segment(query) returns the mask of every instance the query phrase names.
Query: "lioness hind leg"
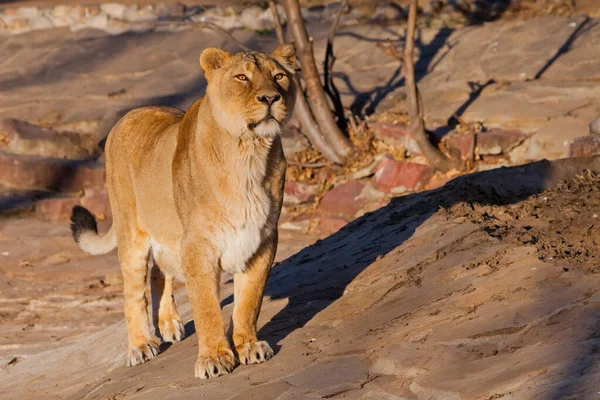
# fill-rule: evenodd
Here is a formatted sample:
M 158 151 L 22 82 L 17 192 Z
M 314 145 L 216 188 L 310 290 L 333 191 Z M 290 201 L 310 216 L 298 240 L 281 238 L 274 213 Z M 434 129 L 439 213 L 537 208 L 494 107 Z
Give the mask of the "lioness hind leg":
M 172 275 L 163 273 L 155 263 L 151 273 L 151 288 L 153 308 L 153 316 L 155 323 L 164 342 L 177 342 L 182 340 L 185 336 L 184 325 L 178 312 L 173 294 L 173 286 L 174 278 Z
M 134 366 L 146 362 L 159 353 L 159 344 L 156 338 L 150 333 L 145 292 L 147 280 L 149 248 L 149 237 L 135 229 L 130 229 L 127 236 L 118 238 L 119 259 L 121 266 L 123 278 L 124 309 L 126 318 L 128 341 L 127 366 Z
M 233 340 L 240 362 L 244 364 L 258 364 L 264 362 L 273 357 L 274 353 L 268 343 L 257 339 L 257 322 L 262 302 L 265 287 L 269 272 L 275 256 L 277 244 L 277 232 L 273 237 L 265 242 L 248 264 L 245 271 L 234 275 L 234 299 L 233 322 Z

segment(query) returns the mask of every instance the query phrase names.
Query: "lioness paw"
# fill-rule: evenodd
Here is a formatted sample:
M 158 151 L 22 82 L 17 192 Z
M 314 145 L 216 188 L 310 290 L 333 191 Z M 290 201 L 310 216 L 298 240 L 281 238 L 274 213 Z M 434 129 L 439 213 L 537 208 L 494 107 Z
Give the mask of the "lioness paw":
M 248 365 L 249 364 L 259 364 L 264 362 L 268 360 L 273 357 L 274 353 L 269 344 L 265 341 L 259 341 L 257 342 L 247 343 L 236 347 L 240 363 Z
M 172 342 L 170 343 L 178 342 L 184 339 L 185 335 L 185 331 L 183 322 L 179 318 L 169 320 L 160 322 L 159 327 L 162 338 L 164 342 Z
M 231 350 L 220 351 L 215 357 L 199 357 L 196 363 L 195 370 L 195 375 L 197 378 L 204 379 L 218 377 L 232 372 L 236 365 L 235 358 Z
M 137 346 L 131 346 L 128 351 L 127 358 L 127 366 L 134 366 L 145 362 L 151 359 L 159 353 L 159 345 L 157 341 L 151 339 L 147 342 Z

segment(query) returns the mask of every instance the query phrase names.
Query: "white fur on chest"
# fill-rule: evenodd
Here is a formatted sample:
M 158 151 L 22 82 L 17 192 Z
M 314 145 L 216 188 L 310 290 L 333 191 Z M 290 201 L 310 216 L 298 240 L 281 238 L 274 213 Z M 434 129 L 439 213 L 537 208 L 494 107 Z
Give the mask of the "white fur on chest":
M 228 222 L 221 230 L 218 240 L 218 243 L 221 248 L 221 268 L 225 271 L 231 273 L 243 272 L 245 270 L 248 260 L 256 253 L 263 239 L 272 229 L 269 219 L 271 206 L 268 194 L 263 190 L 259 189 L 248 194 L 243 204 L 239 209 L 235 210 L 229 215 Z

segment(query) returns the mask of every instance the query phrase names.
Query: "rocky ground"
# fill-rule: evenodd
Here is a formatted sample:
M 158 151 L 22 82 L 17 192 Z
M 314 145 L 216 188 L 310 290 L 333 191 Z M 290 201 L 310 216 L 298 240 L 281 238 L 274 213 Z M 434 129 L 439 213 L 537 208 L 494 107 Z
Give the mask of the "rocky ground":
M 296 120 L 283 135 L 288 160 L 318 164 L 313 168 L 290 166 L 281 224 L 281 244 L 261 317 L 261 335 L 276 348 L 277 356 L 264 365 L 238 368 L 232 375 L 207 382 L 193 380 L 194 336 L 169 348 L 152 362 L 129 370 L 122 365 L 126 344 L 122 317 L 121 278 L 115 253 L 95 258 L 81 253 L 71 241 L 66 218 L 73 204 L 83 204 L 100 217 L 102 230 L 111 225 L 101 143 L 113 123 L 130 108 L 151 104 L 164 104 L 184 108 L 204 92 L 205 83 L 197 62 L 203 47 L 218 46 L 234 51 L 237 45 L 204 24 L 201 15 L 231 30 L 236 39 L 251 48 L 269 50 L 277 45 L 272 33 L 242 21 L 260 21 L 256 9 L 195 8 L 189 3 L 182 11 L 197 13 L 182 21 L 179 6 L 149 8 L 101 4 L 81 13 L 67 2 L 64 27 L 4 31 L 0 44 L 5 59 L 0 62 L 0 328 L 0 398 L 210 398 L 513 399 L 597 398 L 598 394 L 598 234 L 600 165 L 598 158 L 528 164 L 537 160 L 592 155 L 600 150 L 600 122 L 589 123 L 600 114 L 600 23 L 576 10 L 544 16 L 508 17 L 492 23 L 466 25 L 449 17 L 422 29 L 418 39 L 417 79 L 425 102 L 427 129 L 448 153 L 461 160 L 461 169 L 442 176 L 425 163 L 407 127 L 405 95 L 398 61 L 384 54 L 378 43 L 402 44 L 402 18 L 383 6 L 367 21 L 354 10 L 336 36 L 334 77 L 348 112 L 360 119 L 351 136 L 361 155 L 345 168 L 330 167 L 309 147 Z M 306 9 L 316 54 L 322 56 L 333 4 Z M 223 277 L 223 319 L 231 316 L 231 282 Z M 49 18 L 62 3 L 40 2 L 36 17 Z M 186 320 L 192 320 L 182 284 L 177 297 Z M 90 21 L 105 15 L 107 25 L 90 25 Z M 107 28 L 110 20 L 120 24 L 115 32 Z M 7 11 L 13 20 L 24 19 L 15 11 Z M 169 18 L 160 17 L 157 10 L 170 10 Z

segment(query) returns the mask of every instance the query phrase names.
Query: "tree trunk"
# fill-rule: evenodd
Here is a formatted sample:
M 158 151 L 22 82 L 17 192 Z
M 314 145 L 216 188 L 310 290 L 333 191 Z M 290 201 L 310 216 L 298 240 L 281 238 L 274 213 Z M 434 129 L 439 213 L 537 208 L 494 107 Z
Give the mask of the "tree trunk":
M 297 73 L 294 77 L 294 81 L 297 87 L 296 111 L 296 115 L 302 126 L 305 134 L 313 145 L 330 161 L 339 164 L 343 163 L 344 159 L 335 152 L 331 146 L 327 143 L 320 130 L 314 118 L 309 105 L 307 102 L 300 78 Z M 275 2 L 272 0 L 268 3 L 273 16 L 276 33 L 279 43 L 283 44 L 285 40 L 279 14 Z
M 306 84 L 306 90 L 308 97 L 308 102 L 323 137 L 337 155 L 344 159 L 348 156 L 351 150 L 351 144 L 347 138 L 342 133 L 336 123 L 323 88 L 315 62 L 312 46 L 312 42 L 309 40 L 301 14 L 298 0 L 282 0 L 286 13 L 289 27 L 296 49 L 302 69 L 303 78 Z
M 414 63 L 414 51 L 415 31 L 417 15 L 418 0 L 411 0 L 405 46 L 403 63 L 409 115 L 416 142 L 424 155 L 433 167 L 440 171 L 445 172 L 454 167 L 452 160 L 449 159 L 431 143 L 424 128 L 422 100 L 415 82 Z

